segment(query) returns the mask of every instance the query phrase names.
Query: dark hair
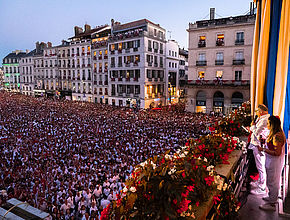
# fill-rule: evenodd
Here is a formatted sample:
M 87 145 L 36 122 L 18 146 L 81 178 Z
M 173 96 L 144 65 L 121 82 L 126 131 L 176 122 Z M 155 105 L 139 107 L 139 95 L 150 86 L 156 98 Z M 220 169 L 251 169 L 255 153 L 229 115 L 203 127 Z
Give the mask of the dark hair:
M 268 119 L 270 126 L 270 132 L 268 137 L 268 141 L 273 141 L 274 136 L 278 133 L 281 132 L 284 134 L 282 129 L 281 126 L 281 122 L 279 118 L 280 117 L 274 116 L 273 115 L 268 118 Z

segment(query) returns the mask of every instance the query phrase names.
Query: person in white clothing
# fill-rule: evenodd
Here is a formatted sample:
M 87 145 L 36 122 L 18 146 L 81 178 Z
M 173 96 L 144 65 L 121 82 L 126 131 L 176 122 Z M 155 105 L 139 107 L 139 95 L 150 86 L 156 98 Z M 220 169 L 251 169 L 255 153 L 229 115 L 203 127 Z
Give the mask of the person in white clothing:
M 252 149 L 256 164 L 257 169 L 259 174 L 259 178 L 256 182 L 252 182 L 251 184 L 255 189 L 251 190 L 251 193 L 257 195 L 264 194 L 266 191 L 266 180 L 265 159 L 265 155 L 264 153 L 259 151 L 257 147 L 261 144 L 260 143 L 259 139 L 261 135 L 263 139 L 266 139 L 268 135 L 269 131 L 267 128 L 267 121 L 270 115 L 268 113 L 268 109 L 265 105 L 261 104 L 257 107 L 256 114 L 259 118 L 251 124 L 250 131 L 252 132 L 250 146 L 249 144 L 249 149 Z
M 263 200 L 267 202 L 259 207 L 260 209 L 268 211 L 276 211 L 276 205 L 278 198 L 280 187 L 280 180 L 284 163 L 284 156 L 285 146 L 286 140 L 285 135 L 281 127 L 281 122 L 278 116 L 270 116 L 268 120 L 268 124 L 267 125 L 270 131 L 269 137 L 267 139 L 267 143 L 266 148 L 258 147 L 258 150 L 265 152 L 266 156 L 266 163 L 267 181 L 266 181 L 269 192 L 267 197 L 263 197 Z

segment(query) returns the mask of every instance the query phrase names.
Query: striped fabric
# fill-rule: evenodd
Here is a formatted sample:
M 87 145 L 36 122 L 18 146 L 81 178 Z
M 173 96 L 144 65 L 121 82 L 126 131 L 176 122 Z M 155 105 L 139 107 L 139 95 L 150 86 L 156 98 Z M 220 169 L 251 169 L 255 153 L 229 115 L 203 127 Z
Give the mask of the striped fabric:
M 269 113 L 280 117 L 284 131 L 288 139 L 288 134 L 290 122 L 290 49 L 290 0 L 256 0 L 257 12 L 257 17 L 255 27 L 252 55 L 251 84 L 251 92 L 252 114 L 257 106 L 262 103 L 267 105 L 269 109 Z

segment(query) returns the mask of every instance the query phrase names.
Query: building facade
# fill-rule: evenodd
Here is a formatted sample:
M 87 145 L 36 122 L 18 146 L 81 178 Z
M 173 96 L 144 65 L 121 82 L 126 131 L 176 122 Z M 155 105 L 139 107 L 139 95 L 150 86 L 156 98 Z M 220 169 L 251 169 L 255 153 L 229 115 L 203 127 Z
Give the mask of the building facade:
M 170 104 L 178 102 L 179 98 L 179 51 L 179 47 L 178 43 L 174 40 L 168 40 L 166 44 L 166 77 L 167 75 L 166 82 L 166 91 L 168 91 L 167 96 L 167 104 Z
M 143 108 L 155 107 L 166 104 L 166 90 L 165 63 L 165 46 L 166 41 L 165 36 L 166 31 L 159 25 L 155 24 L 150 21 L 144 19 L 142 20 L 136 21 L 124 24 L 121 24 L 112 20 L 112 33 L 109 38 L 108 42 L 109 52 L 109 64 L 110 68 L 109 83 L 110 96 L 109 99 L 109 104 L 120 106 L 137 106 Z
M 243 102 L 249 100 L 250 94 L 250 86 L 251 56 L 255 19 L 255 15 L 251 13 L 247 15 L 217 19 L 212 16 L 210 20 L 204 20 L 195 22 L 194 24 L 190 23 L 188 31 L 189 35 L 189 57 L 188 84 L 186 88 L 187 105 L 186 110 L 193 112 L 209 112 L 211 111 L 226 112 L 230 109 L 238 106 Z
M 16 50 L 6 56 L 3 60 L 4 78 L 4 88 L 9 91 L 16 92 L 20 92 L 21 90 L 20 83 L 20 79 L 19 62 L 22 57 L 26 55 L 26 52 L 22 52 L 21 50 Z
M 4 74 L 3 67 L 0 67 L 0 90 L 4 88 Z

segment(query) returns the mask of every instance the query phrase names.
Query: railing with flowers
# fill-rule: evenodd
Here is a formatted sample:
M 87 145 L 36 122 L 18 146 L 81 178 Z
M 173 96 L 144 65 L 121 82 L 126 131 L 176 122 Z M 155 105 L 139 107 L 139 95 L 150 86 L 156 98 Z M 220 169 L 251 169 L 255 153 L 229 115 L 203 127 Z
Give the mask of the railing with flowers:
M 236 219 L 240 204 L 236 199 L 230 188 L 221 176 L 216 172 L 215 166 L 221 164 L 229 164 L 228 160 L 231 153 L 235 150 L 241 148 L 244 143 L 240 142 L 239 138 L 233 137 L 228 134 L 223 133 L 219 129 L 219 125 L 223 124 L 229 128 L 238 130 L 235 134 L 242 134 L 241 124 L 247 123 L 247 114 L 249 114 L 249 104 L 244 104 L 239 109 L 234 111 L 234 113 L 223 119 L 218 123 L 210 126 L 211 134 L 195 139 L 189 140 L 186 145 L 174 153 L 169 151 L 162 155 L 156 156 L 136 166 L 130 178 L 127 180 L 126 185 L 117 197 L 118 199 L 106 207 L 101 214 L 101 219 L 190 219 L 195 218 L 204 220 L 206 216 L 200 217 L 200 206 L 210 203 L 214 207 L 215 215 L 222 219 Z M 236 120 L 240 122 L 227 124 L 230 120 Z

